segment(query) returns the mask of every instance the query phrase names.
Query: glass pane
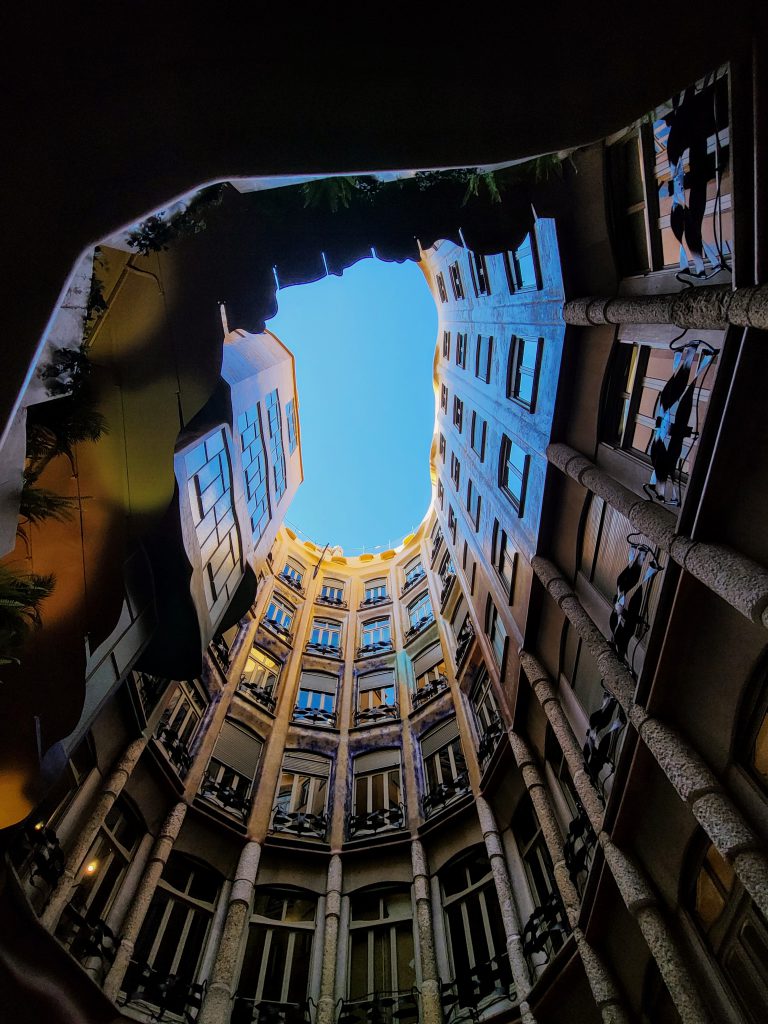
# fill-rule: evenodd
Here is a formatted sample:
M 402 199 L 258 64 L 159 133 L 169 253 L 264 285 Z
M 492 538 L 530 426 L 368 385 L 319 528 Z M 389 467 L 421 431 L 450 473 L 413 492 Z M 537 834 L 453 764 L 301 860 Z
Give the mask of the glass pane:
M 289 930 L 276 928 L 271 931 L 271 943 L 267 961 L 261 998 L 274 1001 L 281 1001 L 283 997 L 283 981 L 288 959 L 288 946 Z
M 392 969 L 391 928 L 377 929 L 374 933 L 374 966 L 373 986 L 375 991 L 386 991 L 392 989 Z
M 351 935 L 350 975 L 349 980 L 349 997 L 353 999 L 365 996 L 369 992 L 368 981 L 368 931 L 353 931 Z
M 294 941 L 293 956 L 289 973 L 288 1001 L 298 1003 L 304 1001 L 307 995 L 313 933 L 308 930 L 294 932 Z
M 396 931 L 397 974 L 396 981 L 398 990 L 406 990 L 412 988 L 416 983 L 414 943 L 412 923 L 409 921 L 396 925 Z

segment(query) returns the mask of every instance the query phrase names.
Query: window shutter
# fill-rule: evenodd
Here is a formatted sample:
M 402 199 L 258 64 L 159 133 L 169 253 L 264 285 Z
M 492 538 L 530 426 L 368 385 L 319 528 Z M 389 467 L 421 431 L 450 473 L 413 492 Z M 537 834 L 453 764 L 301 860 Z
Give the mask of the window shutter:
M 414 658 L 413 663 L 414 675 L 417 678 L 440 663 L 443 659 L 442 646 L 438 643 L 418 653 Z
M 263 745 L 263 740 L 228 720 L 225 720 L 215 746 L 212 756 L 245 777 L 253 779 L 259 760 Z
M 390 686 L 394 684 L 394 674 L 392 670 L 370 673 L 360 677 L 358 681 L 359 692 L 365 692 L 369 690 Z
M 421 739 L 422 756 L 426 757 L 445 746 L 458 737 L 458 726 L 455 718 L 450 718 L 433 729 Z
M 400 766 L 401 756 L 399 748 L 389 748 L 391 749 L 378 750 L 357 756 L 354 760 L 354 771 L 356 775 L 373 771 L 382 771 L 391 768 Z
M 331 763 L 330 759 L 302 751 L 291 751 L 284 754 L 283 763 L 283 771 L 304 775 L 311 775 L 329 779 Z
M 301 673 L 300 686 L 306 689 L 336 695 L 338 684 L 338 677 L 325 673 L 305 671 Z

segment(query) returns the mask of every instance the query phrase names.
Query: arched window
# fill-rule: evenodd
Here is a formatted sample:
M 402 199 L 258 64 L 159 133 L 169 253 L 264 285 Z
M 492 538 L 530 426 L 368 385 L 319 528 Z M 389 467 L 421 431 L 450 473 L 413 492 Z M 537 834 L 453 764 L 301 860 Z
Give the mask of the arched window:
M 232 1024 L 249 1024 L 253 1021 L 303 1021 L 307 1001 L 316 919 L 317 897 L 312 893 L 297 889 L 264 888 L 256 891 L 242 967 L 231 1020 Z
M 373 1019 L 385 1024 L 408 1017 L 406 1007 L 411 1007 L 416 979 L 411 894 L 407 887 L 378 887 L 360 891 L 350 897 L 349 963 L 347 1001 L 366 1013 L 360 1013 L 361 1021 Z M 355 1008 L 345 1004 L 345 1011 Z

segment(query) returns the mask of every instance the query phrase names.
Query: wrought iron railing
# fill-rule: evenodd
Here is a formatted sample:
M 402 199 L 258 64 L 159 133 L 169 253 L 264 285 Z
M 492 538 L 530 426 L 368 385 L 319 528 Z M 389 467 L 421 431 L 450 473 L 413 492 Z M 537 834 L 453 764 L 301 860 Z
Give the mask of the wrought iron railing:
M 273 810 L 272 831 L 289 833 L 301 836 L 306 833 L 325 840 L 328 822 L 326 813 L 316 814 L 309 812 L 296 812 L 284 811 L 277 805 Z
M 221 806 L 227 811 L 245 819 L 249 811 L 252 800 L 251 787 L 241 788 L 224 784 L 206 773 L 200 787 L 200 795 L 206 799 Z
M 357 658 L 365 657 L 370 655 L 386 653 L 392 650 L 393 646 L 391 640 L 387 641 L 378 641 L 373 643 L 360 646 L 357 650 L 356 655 Z
M 482 767 L 484 768 L 490 759 L 497 747 L 500 741 L 505 734 L 505 728 L 501 718 L 495 717 L 486 728 L 481 737 L 478 747 L 478 757 Z
M 391 597 L 387 594 L 382 595 L 366 598 L 360 603 L 360 608 L 368 608 L 391 602 Z
M 448 689 L 448 682 L 447 677 L 441 674 L 437 679 L 431 680 L 419 689 L 411 692 L 411 700 L 412 708 L 416 710 L 425 703 L 438 694 L 443 692 Z
M 223 637 L 219 636 L 213 638 L 208 648 L 210 654 L 221 670 L 226 673 L 229 667 L 230 661 L 230 649 Z
M 470 791 L 470 786 L 468 772 L 464 770 L 459 773 L 455 779 L 436 784 L 425 793 L 423 800 L 424 818 L 429 817 L 466 793 Z
M 661 570 L 654 551 L 640 534 L 629 534 L 626 539 L 629 546 L 629 557 L 628 564 L 617 577 L 612 609 L 609 620 L 611 639 L 618 654 L 635 674 L 628 657 L 629 642 L 635 637 L 641 639 L 649 627 L 649 622 L 645 619 L 653 580 Z
M 554 890 L 543 903 L 532 912 L 522 931 L 522 948 L 532 966 L 540 966 L 548 961 L 553 954 L 562 946 L 570 930 L 564 908 L 559 894 Z M 536 961 L 532 958 L 540 954 L 545 955 L 543 960 Z
M 335 727 L 337 718 L 336 711 L 317 708 L 295 706 L 291 720 L 304 724 L 308 724 L 316 726 Z
M 341 647 L 330 644 L 324 644 L 311 641 L 308 641 L 305 647 L 306 653 L 322 657 L 339 659 L 343 658 L 343 652 Z
M 48 887 L 53 888 L 61 877 L 65 869 L 66 859 L 55 831 L 40 821 L 32 825 L 27 825 L 21 834 L 19 845 L 14 852 L 14 860 L 19 862 L 20 871 L 29 871 L 29 880 L 36 886 L 35 878 L 40 878 Z
M 397 721 L 400 717 L 400 713 L 399 706 L 395 703 L 391 704 L 382 704 L 358 710 L 355 713 L 355 725 L 374 723 L 385 720 Z
M 251 997 L 236 996 L 230 1019 L 230 1024 L 310 1024 L 309 1006 L 307 1001 L 298 1003 L 261 1000 Z
M 422 617 L 407 630 L 404 635 L 404 642 L 407 643 L 416 637 L 435 621 L 433 614 L 429 614 Z
M 350 838 L 361 832 L 370 832 L 375 833 L 386 830 L 388 831 L 402 829 L 405 825 L 405 806 L 401 803 L 387 808 L 383 808 L 361 814 L 348 814 L 348 831 Z
M 419 1019 L 419 991 L 415 988 L 406 990 L 374 992 L 357 999 L 347 999 L 342 1002 L 337 1024 L 396 1024 L 415 1024 Z
M 452 572 L 447 574 L 443 581 L 440 596 L 440 603 L 441 609 L 444 607 L 453 588 L 456 578 L 456 574 Z
M 276 707 L 276 699 L 270 690 L 263 687 L 256 686 L 242 678 L 238 686 L 238 691 L 245 694 L 248 698 L 258 703 L 271 713 L 274 714 Z
M 479 1020 L 481 1010 L 494 999 L 516 1002 L 516 995 L 507 953 L 504 952 L 462 973 L 452 980 L 440 983 L 440 996 L 445 1020 L 452 1021 L 467 1017 L 474 1021 Z
M 585 767 L 593 784 L 604 794 L 607 781 L 613 774 L 617 748 L 621 734 L 626 724 L 625 716 L 616 698 L 604 688 L 604 695 L 601 705 L 589 716 L 587 732 L 583 750 Z
M 443 536 L 441 531 L 438 532 L 434 539 L 431 551 L 431 561 L 434 565 L 434 562 L 443 542 Z
M 316 597 L 316 603 L 318 603 L 341 609 L 347 609 L 347 603 L 343 599 L 321 594 Z
M 134 675 L 134 686 L 138 696 L 145 719 L 149 718 L 169 684 L 169 680 L 163 677 L 155 676 L 144 672 L 136 671 Z
M 426 578 L 426 572 L 422 567 L 419 572 L 406 581 L 401 589 L 401 596 L 403 596 L 407 593 L 419 583 Z
M 579 804 L 576 814 L 570 823 L 564 842 L 564 858 L 571 880 L 578 888 L 582 888 L 584 877 L 588 872 L 592 862 L 596 845 L 596 836 L 583 806 Z
M 290 630 L 273 620 L 265 616 L 261 621 L 261 626 L 272 632 L 288 644 L 292 644 L 292 635 Z
M 191 754 L 185 742 L 179 734 L 169 725 L 161 722 L 154 737 L 164 749 L 170 761 L 181 775 L 186 775 L 191 765 Z
M 72 904 L 68 903 L 63 912 L 56 933 L 62 944 L 66 946 L 73 957 L 81 962 L 98 959 L 103 970 L 114 961 L 117 949 L 116 936 L 110 927 L 100 918 L 90 918 L 87 912 L 83 913 Z
M 142 1003 L 157 1007 L 158 1013 L 153 1015 L 154 1020 L 162 1020 L 166 1013 L 176 1014 L 190 1024 L 196 1019 L 203 1002 L 207 988 L 207 982 L 195 983 L 183 977 L 165 972 L 157 971 L 146 962 L 131 960 L 123 985 L 123 998 L 118 1000 L 119 1005 Z
M 470 648 L 475 636 L 474 628 L 470 620 L 467 620 L 460 630 L 457 637 L 456 660 L 457 668 L 461 666 Z
M 302 586 L 302 583 L 289 574 L 281 572 L 278 577 L 281 582 L 286 585 L 298 594 L 304 596 L 304 590 Z

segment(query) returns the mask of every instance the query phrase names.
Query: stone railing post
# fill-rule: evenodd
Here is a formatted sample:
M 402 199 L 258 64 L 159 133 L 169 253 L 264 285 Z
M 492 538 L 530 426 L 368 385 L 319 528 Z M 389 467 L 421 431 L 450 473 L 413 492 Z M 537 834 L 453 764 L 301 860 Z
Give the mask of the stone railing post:
M 422 1014 L 423 1024 L 440 1024 L 442 1017 L 439 977 L 436 958 L 429 879 L 426 856 L 423 845 L 419 839 L 415 838 L 411 842 L 411 853 L 417 929 L 419 942 L 421 977 Z

